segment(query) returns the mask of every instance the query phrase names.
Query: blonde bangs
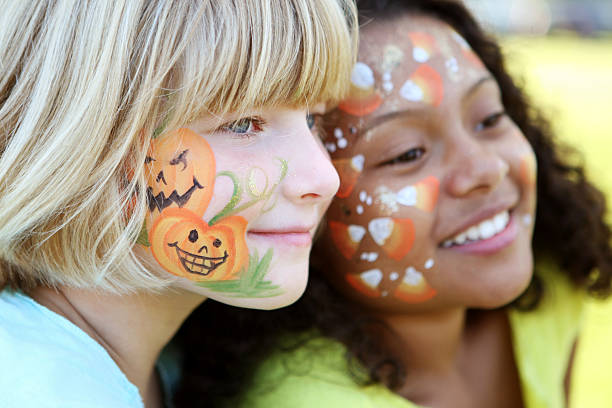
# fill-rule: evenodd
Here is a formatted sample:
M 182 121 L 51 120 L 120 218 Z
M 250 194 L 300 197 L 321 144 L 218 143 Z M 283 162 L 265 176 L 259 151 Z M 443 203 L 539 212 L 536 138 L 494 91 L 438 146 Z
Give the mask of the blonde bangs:
M 356 50 L 357 22 L 353 0 L 210 0 L 173 2 L 165 0 L 117 0 L 113 2 L 50 1 L 11 2 L 0 22 L 0 71 L 0 288 L 6 285 L 25 288 L 40 284 L 98 288 L 117 292 L 164 288 L 170 280 L 152 274 L 133 253 L 134 242 L 139 235 L 147 209 L 144 167 L 149 138 L 163 119 L 167 128 L 179 127 L 202 115 L 244 111 L 265 106 L 309 107 L 319 102 L 335 101 L 345 93 Z
M 188 121 L 206 114 L 223 114 L 229 112 L 241 112 L 266 106 L 309 107 L 321 102 L 335 102 L 341 98 L 347 88 L 357 46 L 357 24 L 351 1 L 301 0 L 290 2 L 283 0 L 270 0 L 263 5 L 256 0 L 242 0 L 244 6 L 238 7 L 229 3 L 206 5 L 211 9 L 202 14 L 209 17 L 200 20 L 179 63 L 173 72 L 173 104 L 176 121 Z

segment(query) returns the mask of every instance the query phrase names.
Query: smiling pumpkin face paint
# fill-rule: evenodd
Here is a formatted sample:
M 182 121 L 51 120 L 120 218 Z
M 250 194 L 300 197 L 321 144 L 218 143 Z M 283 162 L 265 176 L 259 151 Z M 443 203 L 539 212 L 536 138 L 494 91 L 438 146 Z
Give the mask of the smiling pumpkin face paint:
M 332 283 L 350 298 L 375 308 L 398 310 L 416 305 L 445 304 L 461 299 L 492 299 L 491 291 L 500 281 L 495 266 L 503 265 L 500 255 L 475 257 L 462 255 L 454 246 L 443 247 L 448 237 L 499 212 L 510 211 L 512 220 L 533 214 L 535 206 L 534 156 L 524 137 L 509 120 L 486 132 L 499 134 L 493 144 L 482 143 L 481 128 L 496 109 L 502 109 L 494 86 L 481 86 L 490 75 L 464 39 L 448 26 L 436 20 L 409 16 L 379 25 L 374 23 L 363 30 L 358 63 L 353 73 L 354 92 L 325 118 L 328 126 L 325 144 L 340 175 L 341 187 L 327 214 L 327 227 L 314 255 L 326 260 L 324 272 Z M 519 249 L 503 252 L 505 257 L 530 259 L 531 226 L 525 225 L 516 239 Z M 511 284 L 518 287 L 529 281 L 524 275 Z M 482 265 L 487 274 L 477 273 Z M 495 230 L 502 235 L 508 232 Z

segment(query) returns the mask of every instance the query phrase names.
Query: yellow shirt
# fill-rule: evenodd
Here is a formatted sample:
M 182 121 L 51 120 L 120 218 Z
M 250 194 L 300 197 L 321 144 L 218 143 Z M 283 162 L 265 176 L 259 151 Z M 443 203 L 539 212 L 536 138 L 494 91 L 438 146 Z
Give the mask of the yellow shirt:
M 252 386 L 245 393 L 239 406 L 254 408 L 262 407 L 307 408 L 349 407 L 354 408 L 418 408 L 416 405 L 378 384 L 363 386 L 360 380 L 367 378 L 367 374 L 362 367 L 349 367 L 346 358 L 346 348 L 339 342 L 326 338 L 318 337 L 291 351 L 279 351 L 263 362 L 256 372 Z M 563 383 L 571 351 L 578 332 L 583 306 L 583 295 L 573 288 L 567 279 L 549 266 L 539 265 L 538 272 L 544 283 L 544 293 L 538 308 L 532 311 L 524 312 L 513 310 L 509 311 L 509 320 L 512 328 L 514 353 L 519 373 L 524 401 L 527 408 L 559 408 L 565 406 L 564 387 Z

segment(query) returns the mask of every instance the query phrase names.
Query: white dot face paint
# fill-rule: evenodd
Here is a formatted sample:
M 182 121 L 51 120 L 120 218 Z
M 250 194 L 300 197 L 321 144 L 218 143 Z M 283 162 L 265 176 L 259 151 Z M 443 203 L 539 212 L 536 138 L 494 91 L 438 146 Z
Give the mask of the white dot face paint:
M 528 227 L 531 226 L 532 222 L 532 216 L 529 214 L 527 214 L 523 216 L 523 224 Z
M 375 197 L 374 202 L 379 206 L 380 210 L 383 215 L 391 215 L 396 212 L 397 212 L 399 208 L 396 193 L 395 193 L 385 186 L 384 185 L 376 188 L 374 195 Z
M 393 91 L 394 87 L 393 83 L 390 81 L 384 81 L 382 87 L 386 94 L 390 93 Z
M 367 198 L 368 197 L 367 192 L 362 190 L 359 194 L 359 199 L 361 202 L 365 202 Z
M 336 145 L 333 143 L 326 143 L 325 146 L 328 151 L 328 152 L 333 153 L 336 151 Z
M 409 101 L 418 102 L 422 102 L 424 99 L 424 93 L 422 89 L 415 83 L 411 80 L 407 80 L 404 84 L 400 89 L 400 96 L 405 99 Z
M 445 66 L 447 70 L 448 77 L 454 82 L 458 82 L 461 78 L 461 77 L 459 73 L 459 66 L 456 57 L 452 57 L 445 61 Z
M 395 281 L 399 278 L 399 274 L 396 272 L 391 272 L 390 276 L 389 274 L 389 278 L 391 281 Z
M 394 224 L 392 218 L 377 218 L 370 221 L 368 225 L 368 230 L 370 234 L 374 240 L 379 246 L 383 246 L 391 234 L 393 230 Z
M 371 206 L 373 202 L 371 195 L 370 197 L 369 195 L 366 199 L 366 204 L 369 206 Z
M 429 53 L 424 49 L 420 47 L 415 47 L 413 50 L 413 57 L 415 61 L 422 63 L 424 63 L 428 61 L 430 57 Z
M 359 172 L 362 172 L 365 162 L 365 158 L 362 154 L 358 154 L 351 159 L 351 164 L 354 169 Z
M 343 137 L 343 133 L 341 129 L 339 128 L 335 128 L 334 131 L 334 135 L 337 139 L 341 139 Z
M 351 74 L 351 83 L 357 87 L 364 89 L 368 89 L 374 86 L 375 82 L 374 75 L 372 69 L 367 65 L 361 62 L 357 62 L 354 67 Z
M 357 214 L 361 215 L 362 213 L 363 215 L 364 209 L 362 205 L 358 205 L 356 208 L 356 210 Z
M 432 268 L 433 267 L 435 263 L 433 259 L 432 260 L 431 258 L 427 260 L 424 265 L 424 268 L 428 270 Z
M 347 147 L 348 143 L 346 139 L 342 138 L 337 141 L 337 145 L 339 149 L 343 149 Z

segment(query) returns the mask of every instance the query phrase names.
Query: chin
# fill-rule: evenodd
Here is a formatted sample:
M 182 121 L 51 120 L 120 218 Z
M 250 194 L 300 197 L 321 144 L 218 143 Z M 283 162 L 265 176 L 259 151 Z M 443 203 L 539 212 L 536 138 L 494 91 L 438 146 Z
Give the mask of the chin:
M 515 269 L 510 273 L 504 276 L 510 278 L 494 282 L 488 290 L 483 291 L 479 297 L 479 302 L 470 306 L 475 308 L 490 309 L 498 308 L 506 305 L 512 302 L 522 295 L 529 285 L 533 274 L 533 269 L 530 261 L 528 268 L 526 264 L 524 267 Z
M 262 292 L 258 294 L 243 293 L 230 296 L 217 292 L 206 290 L 205 295 L 209 298 L 228 305 L 244 308 L 264 310 L 271 310 L 281 308 L 290 305 L 299 299 L 305 291 L 308 280 L 308 264 L 296 266 L 297 265 L 283 265 L 279 261 L 269 272 L 264 278 L 274 289 L 269 292 Z

